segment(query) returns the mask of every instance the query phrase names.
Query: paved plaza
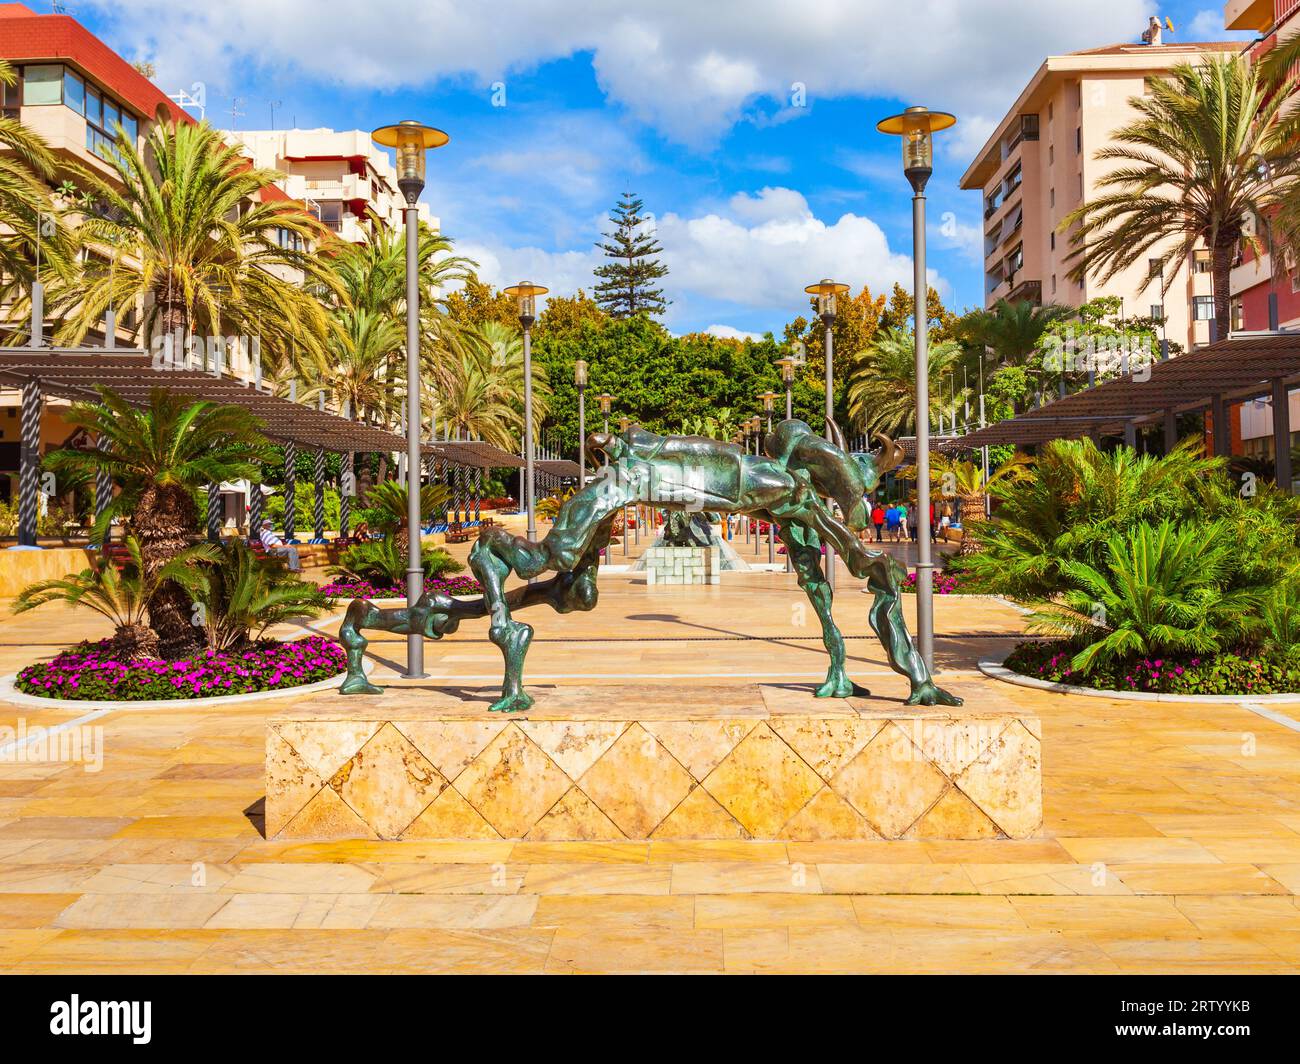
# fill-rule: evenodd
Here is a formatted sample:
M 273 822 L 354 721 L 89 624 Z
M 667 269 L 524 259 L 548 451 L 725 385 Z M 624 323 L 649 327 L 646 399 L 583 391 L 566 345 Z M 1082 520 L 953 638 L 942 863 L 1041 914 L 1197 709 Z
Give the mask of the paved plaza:
M 1022 710 L 1041 718 L 1045 830 L 1040 838 L 1016 841 L 530 843 L 509 841 L 268 843 L 261 834 L 265 721 L 289 707 L 328 709 L 333 692 L 228 705 L 108 712 L 0 706 L 0 725 L 30 728 L 78 719 L 103 730 L 103 768 L 89 773 L 82 764 L 0 762 L 0 970 L 11 972 L 1267 972 L 1300 971 L 1300 733 L 1243 706 L 1122 701 L 1038 692 L 989 680 L 975 664 L 1005 654 L 1024 625 L 1020 612 L 997 600 L 938 597 L 936 655 L 944 683 L 976 707 Z M 537 634 L 525 674 L 540 706 L 553 688 L 643 686 L 670 701 L 691 685 L 814 685 L 824 675 L 825 655 L 806 599 L 785 573 L 724 574 L 721 586 L 647 588 L 638 574 L 605 572 L 596 611 L 565 616 L 530 610 Z M 479 621 L 425 651 L 430 678 L 390 693 L 404 705 L 418 704 L 421 688 L 456 692 L 475 713 L 499 682 L 500 658 Z M 0 619 L 0 672 L 107 630 L 58 608 L 15 619 L 4 605 Z M 841 571 L 835 612 L 849 644 L 850 672 L 885 705 L 898 705 L 907 688 L 889 669 L 866 623 L 867 600 Z M 372 647 L 381 684 L 402 663 L 403 639 L 377 635 Z M 1300 703 L 1269 708 L 1300 721 Z

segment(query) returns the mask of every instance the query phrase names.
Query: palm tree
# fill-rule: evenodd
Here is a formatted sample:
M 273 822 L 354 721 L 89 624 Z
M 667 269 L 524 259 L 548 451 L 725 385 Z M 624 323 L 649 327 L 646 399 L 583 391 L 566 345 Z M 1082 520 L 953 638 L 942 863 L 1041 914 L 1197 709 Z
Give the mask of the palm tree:
M 848 402 L 850 415 L 862 431 L 893 435 L 915 429 L 916 374 L 915 369 L 916 351 L 912 333 L 899 329 L 887 329 L 880 331 L 869 346 L 851 357 L 849 371 Z M 927 350 L 930 383 L 930 424 L 936 424 L 941 414 L 949 409 L 949 398 L 943 395 L 938 383 L 956 367 L 961 353 L 960 345 L 953 340 L 930 344 Z M 964 399 L 966 393 L 958 392 L 955 400 L 959 403 Z
M 968 312 L 958 321 L 957 330 L 962 339 L 973 345 L 987 349 L 1004 362 L 1013 365 L 1023 365 L 1038 349 L 1044 334 L 1051 325 L 1070 316 L 1073 312 L 1070 308 L 1057 304 L 1038 305 L 1028 300 L 1010 301 L 1002 297 L 990 308 Z
M 166 122 L 155 125 L 142 151 L 121 135 L 111 156 L 121 187 L 88 174 L 88 205 L 79 232 L 85 240 L 112 250 L 110 264 L 87 272 L 81 283 L 69 287 L 56 303 L 63 320 L 58 333 L 61 342 L 76 343 L 101 320 L 107 308 L 130 306 L 143 299 L 145 310 L 141 323 L 146 343 L 181 330 L 182 335 L 236 333 L 261 337 L 263 353 L 271 361 L 286 357 L 292 361 L 322 357 L 327 335 L 327 312 L 308 288 L 285 277 L 299 273 L 316 287 L 334 285 L 325 257 L 311 254 L 307 246 L 328 234 L 300 204 L 285 200 L 265 200 L 261 196 L 281 175 L 251 165 L 208 124 Z
M 994 486 L 1004 482 L 1015 483 L 1022 482 L 1030 476 L 1028 469 L 1031 461 L 1027 455 L 1017 452 L 986 476 L 981 463 L 941 453 L 932 453 L 930 465 L 933 488 L 937 487 L 943 495 L 950 490 L 957 500 L 959 518 L 963 526 L 985 519 L 986 499 Z
M 274 625 L 311 618 L 319 614 L 324 601 L 316 585 L 286 573 L 279 564 L 261 559 L 239 539 L 219 548 L 208 544 L 210 553 L 189 577 L 188 588 L 194 602 L 202 606 L 203 628 L 209 651 L 222 652 L 240 649 Z
M 113 654 L 126 660 L 152 656 L 158 649 L 158 635 L 144 623 L 151 601 L 167 581 L 175 581 L 187 588 L 194 586 L 197 563 L 215 560 L 220 552 L 213 544 L 202 544 L 186 549 L 161 566 L 148 571 L 143 561 L 141 546 L 136 536 L 127 536 L 124 542 L 128 563 L 120 572 L 114 560 L 106 555 L 99 556 L 89 568 L 63 577 L 36 582 L 23 589 L 12 607 L 15 613 L 25 612 L 54 601 L 61 601 L 71 608 L 87 608 L 101 615 L 114 625 Z
M 430 386 L 436 390 L 437 417 L 452 433 L 480 439 L 511 451 L 519 445 L 524 424 L 523 395 L 524 390 L 522 340 L 518 331 L 495 321 L 486 321 L 447 344 L 441 361 L 430 366 Z M 551 392 L 544 369 L 533 362 L 533 413 L 534 435 L 538 433 L 548 411 Z
M 101 386 L 99 403 L 77 403 L 66 412 L 64 420 L 106 442 L 104 449 L 67 449 L 54 452 L 44 460 L 50 469 L 107 473 L 122 488 L 98 520 L 91 536 L 98 536 L 113 516 L 123 515 L 140 542 L 144 575 L 151 579 L 189 546 L 199 523 L 194 495 L 199 486 L 236 479 L 261 480 L 261 462 L 267 458 L 267 447 L 257 419 L 241 407 L 192 400 L 157 388 L 151 392 L 149 406 L 137 410 L 110 389 Z M 165 581 L 149 603 L 150 625 L 159 636 L 161 653 L 172 657 L 195 645 L 197 632 L 190 622 L 190 598 L 176 581 Z
M 15 118 L 0 115 L 0 299 L 12 299 L 24 284 L 28 286 L 36 275 L 36 251 L 39 239 L 42 267 L 51 267 L 59 277 L 70 278 L 75 258 L 76 242 L 60 217 L 49 190 L 56 174 L 55 158 L 45 141 Z M 0 85 L 13 85 L 17 80 L 10 63 L 0 60 Z M 23 309 L 19 306 L 12 309 L 15 316 Z
M 1289 72 L 1273 89 L 1262 83 L 1259 71 L 1241 56 L 1209 57 L 1195 65 L 1182 64 L 1172 68 L 1167 78 L 1151 79 L 1149 95 L 1132 97 L 1129 101 L 1140 117 L 1112 133 L 1113 144 L 1096 152 L 1095 159 L 1117 165 L 1097 182 L 1102 193 L 1079 207 L 1062 221 L 1062 231 L 1074 226 L 1071 278 L 1079 280 L 1092 273 L 1103 282 L 1148 257 L 1159 258 L 1166 293 L 1201 241 L 1210 251 L 1217 337 L 1226 338 L 1230 327 L 1229 275 L 1238 246 L 1244 242 L 1258 256 L 1264 245 L 1248 224 L 1252 216 L 1263 217 L 1300 195 L 1300 157 L 1297 153 L 1294 122 L 1283 111 L 1299 81 Z M 1148 274 L 1144 287 L 1156 278 L 1154 269 Z

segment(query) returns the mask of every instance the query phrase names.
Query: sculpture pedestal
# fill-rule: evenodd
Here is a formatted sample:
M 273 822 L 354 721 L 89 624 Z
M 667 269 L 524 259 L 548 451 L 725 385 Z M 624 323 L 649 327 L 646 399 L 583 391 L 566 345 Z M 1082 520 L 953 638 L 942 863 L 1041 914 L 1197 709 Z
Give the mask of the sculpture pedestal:
M 393 687 L 386 695 L 342 698 L 268 722 L 266 750 L 266 834 L 278 839 L 521 839 L 559 841 L 626 839 L 783 839 L 788 840 L 1025 838 L 1039 833 L 1042 824 L 1040 721 L 1022 714 L 906 708 L 879 698 L 816 700 L 807 689 L 751 685 L 724 687 L 585 687 L 546 690 L 528 716 L 510 718 L 484 711 L 496 692 Z
M 645 569 L 648 587 L 659 584 L 686 585 L 720 584 L 721 563 L 720 550 L 716 547 L 655 545 L 645 551 Z

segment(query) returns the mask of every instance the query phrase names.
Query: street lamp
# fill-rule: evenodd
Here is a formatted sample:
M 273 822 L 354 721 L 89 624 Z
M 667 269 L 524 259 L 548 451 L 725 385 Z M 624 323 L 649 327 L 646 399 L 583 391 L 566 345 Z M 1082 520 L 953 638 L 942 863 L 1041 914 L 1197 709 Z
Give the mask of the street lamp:
M 588 378 L 588 365 L 586 361 L 580 359 L 575 361 L 574 374 L 574 381 L 578 391 L 579 441 L 579 477 L 578 486 L 581 491 L 585 486 L 585 394 Z
M 597 399 L 599 403 L 603 419 L 603 432 L 607 435 L 609 431 L 609 417 L 614 396 L 608 393 L 602 393 Z
M 531 372 L 531 327 L 536 318 L 535 298 L 548 292 L 547 288 L 524 281 L 504 289 L 505 294 L 515 298 L 523 336 L 523 362 L 525 421 L 524 435 L 525 467 L 524 471 L 527 524 L 527 537 L 530 542 L 536 542 L 535 494 L 534 475 L 535 450 L 533 435 L 533 390 Z
M 776 365 L 780 367 L 782 382 L 785 390 L 786 406 L 786 421 L 793 418 L 792 402 L 792 389 L 795 377 L 796 363 L 794 359 L 789 356 L 776 360 Z
M 927 667 L 933 670 L 933 567 L 930 545 L 930 522 L 928 331 L 925 214 L 925 188 L 933 168 L 932 133 L 955 125 L 955 116 L 942 112 L 932 112 L 922 106 L 914 106 L 877 124 L 878 132 L 902 136 L 904 172 L 913 190 L 913 208 L 916 413 L 917 530 L 918 540 L 917 587 L 917 635 L 918 649 Z
M 833 442 L 832 425 L 834 417 L 833 326 L 837 313 L 837 296 L 848 291 L 849 285 L 828 279 L 822 280 L 805 288 L 805 292 L 817 297 L 817 312 L 823 323 L 824 330 L 825 380 L 825 439 Z M 835 555 L 829 543 L 825 545 L 825 574 L 828 587 L 833 590 L 835 585 Z
M 773 426 L 773 415 L 776 393 L 768 391 L 759 396 L 763 404 L 763 409 L 766 416 L 766 431 L 771 434 Z M 775 527 L 770 518 L 768 522 L 769 528 L 768 545 L 769 565 L 775 562 Z
M 404 221 L 406 244 L 406 417 L 408 488 L 407 523 L 408 527 L 407 608 L 413 610 L 424 593 L 424 573 L 422 555 L 421 522 L 420 357 L 420 289 L 418 267 L 419 221 L 417 201 L 424 187 L 427 150 L 448 144 L 449 136 L 444 132 L 408 119 L 376 130 L 371 135 L 377 145 L 395 149 L 399 188 L 405 197 Z M 423 678 L 423 632 L 414 629 L 408 634 L 406 679 Z

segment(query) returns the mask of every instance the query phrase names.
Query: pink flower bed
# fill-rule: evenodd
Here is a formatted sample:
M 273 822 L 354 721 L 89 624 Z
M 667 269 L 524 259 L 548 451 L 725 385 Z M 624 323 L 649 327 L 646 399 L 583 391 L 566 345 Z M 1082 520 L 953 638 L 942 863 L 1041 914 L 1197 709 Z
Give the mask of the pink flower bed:
M 933 590 L 935 594 L 945 595 L 958 593 L 958 581 L 956 576 L 949 575 L 941 570 L 935 570 L 932 576 Z M 911 593 L 916 593 L 917 577 L 916 572 L 909 572 L 904 585 L 901 590 Z
M 358 598 L 406 598 L 405 585 L 378 586 L 368 581 L 337 580 L 320 588 L 322 594 L 331 599 Z M 482 594 L 482 586 L 471 576 L 451 576 L 430 578 L 425 580 L 425 590 L 429 592 L 465 596 Z
M 338 675 L 346 668 L 344 648 L 323 636 L 310 636 L 292 642 L 264 644 L 240 653 L 205 652 L 185 660 L 170 662 L 150 659 L 123 663 L 112 657 L 106 642 L 84 644 L 61 653 L 51 661 L 34 664 L 19 672 L 15 686 L 24 693 L 61 700 L 122 700 L 189 699 L 283 689 L 306 685 Z

